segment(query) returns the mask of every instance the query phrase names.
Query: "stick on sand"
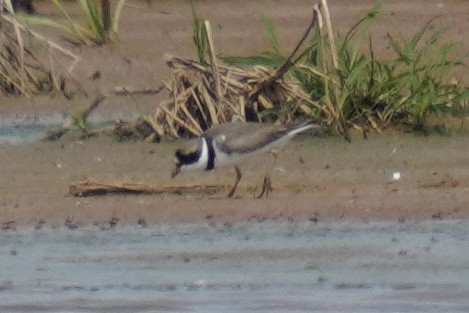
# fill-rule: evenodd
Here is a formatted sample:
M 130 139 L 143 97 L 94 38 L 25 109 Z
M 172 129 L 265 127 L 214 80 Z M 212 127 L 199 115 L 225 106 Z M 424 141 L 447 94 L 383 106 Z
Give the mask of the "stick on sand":
M 110 193 L 128 193 L 137 194 L 142 193 L 146 194 L 165 193 L 175 194 L 192 193 L 204 193 L 211 194 L 225 190 L 223 186 L 215 185 L 157 185 L 138 183 L 102 183 L 86 181 L 70 185 L 69 189 L 69 193 L 74 196 L 79 197 L 102 195 Z

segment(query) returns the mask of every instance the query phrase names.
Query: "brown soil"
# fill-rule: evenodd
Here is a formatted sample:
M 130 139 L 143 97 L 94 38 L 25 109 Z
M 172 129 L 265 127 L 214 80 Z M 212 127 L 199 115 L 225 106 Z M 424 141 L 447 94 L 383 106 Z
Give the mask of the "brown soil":
M 171 183 L 169 176 L 176 143 L 118 143 L 108 136 L 82 141 L 70 134 L 58 142 L 0 146 L 0 222 L 35 223 L 41 221 L 62 225 L 66 219 L 79 223 L 107 222 L 114 218 L 131 223 L 144 218 L 147 222 L 212 221 L 234 221 L 248 219 L 319 219 L 356 218 L 360 219 L 457 218 L 469 216 L 469 138 L 463 136 L 441 137 L 421 137 L 396 133 L 385 133 L 364 141 L 358 135 L 350 145 L 338 138 L 302 138 L 293 142 L 281 156 L 273 171 L 274 193 L 267 199 L 253 200 L 254 188 L 259 185 L 266 169 L 256 170 L 263 161 L 255 160 L 244 166 L 244 178 L 236 199 L 225 199 L 223 194 L 211 195 L 110 195 L 77 199 L 67 194 L 69 185 L 87 179 L 104 182 Z M 194 57 L 190 9 L 186 1 L 130 1 L 123 14 L 120 29 L 120 43 L 99 47 L 75 46 L 49 30 L 52 37 L 83 58 L 72 74 L 88 92 L 89 98 L 79 94 L 71 101 L 59 97 L 1 98 L 0 114 L 14 119 L 25 116 L 29 118 L 61 112 L 69 113 L 87 106 L 97 94 L 110 92 L 117 86 L 132 88 L 156 88 L 169 74 L 162 57 L 165 52 L 187 57 Z M 217 49 L 226 54 L 249 54 L 270 49 L 259 16 L 265 14 L 271 17 L 278 33 L 282 49 L 287 53 L 299 38 L 311 15 L 311 1 L 197 1 L 199 13 L 212 21 Z M 431 17 L 439 16 L 433 26 L 454 24 L 446 39 L 460 43 L 466 62 L 468 58 L 469 3 L 463 0 L 447 1 L 386 1 L 385 8 L 398 22 L 404 34 L 410 36 Z M 156 103 L 167 95 L 161 94 L 156 96 L 110 97 L 92 114 L 117 118 L 127 118 L 152 111 Z M 340 1 L 330 1 L 332 18 L 336 29 L 343 34 L 375 1 Z M 192 182 L 230 184 L 234 178 L 234 172 L 218 171 L 211 173 L 184 173 L 172 183 Z M 381 18 L 373 30 L 374 51 L 379 56 L 389 55 L 390 49 L 384 39 L 386 32 L 394 33 L 388 20 Z M 463 84 L 468 82 L 468 72 L 461 69 L 453 74 Z M 39 2 L 37 8 L 40 13 L 51 13 L 52 7 L 46 2 Z M 90 77 L 96 70 L 102 74 L 100 79 L 93 81 Z M 402 178 L 394 182 L 391 175 L 398 170 Z

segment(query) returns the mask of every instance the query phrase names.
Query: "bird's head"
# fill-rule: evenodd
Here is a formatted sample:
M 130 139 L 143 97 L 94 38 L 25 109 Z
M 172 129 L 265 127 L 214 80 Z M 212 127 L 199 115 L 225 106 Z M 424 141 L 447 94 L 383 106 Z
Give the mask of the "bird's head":
M 175 167 L 172 172 L 171 177 L 173 178 L 177 176 L 181 172 L 184 167 L 192 165 L 198 161 L 200 157 L 201 150 L 198 144 L 193 146 L 193 144 L 183 149 L 177 149 L 175 152 L 175 156 L 174 161 Z

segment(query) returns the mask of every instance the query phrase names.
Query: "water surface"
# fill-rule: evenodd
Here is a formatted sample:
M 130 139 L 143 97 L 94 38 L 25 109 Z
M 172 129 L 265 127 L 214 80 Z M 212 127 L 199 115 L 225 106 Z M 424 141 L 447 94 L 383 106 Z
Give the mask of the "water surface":
M 420 223 L 326 223 L 250 222 L 237 224 L 158 225 L 147 227 L 128 226 L 115 228 L 92 226 L 73 229 L 11 230 L 0 232 L 0 312 L 295 312 L 469 312 L 469 221 L 434 221 Z

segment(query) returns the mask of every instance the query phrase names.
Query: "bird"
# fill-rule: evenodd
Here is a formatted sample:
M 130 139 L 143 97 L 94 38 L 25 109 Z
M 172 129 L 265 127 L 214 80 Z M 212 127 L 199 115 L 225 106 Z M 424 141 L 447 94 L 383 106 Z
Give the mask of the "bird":
M 309 121 L 295 122 L 284 125 L 271 125 L 252 122 L 230 122 L 213 126 L 205 131 L 202 135 L 195 140 L 189 149 L 177 149 L 175 152 L 175 167 L 171 174 L 172 178 L 178 175 L 182 170 L 191 169 L 197 169 L 207 171 L 229 166 L 234 166 L 236 174 L 236 181 L 228 194 L 228 198 L 232 198 L 242 177 L 242 175 L 239 164 L 248 158 L 263 152 L 272 154 L 275 161 L 279 152 L 287 142 L 297 134 L 312 128 L 318 128 L 319 126 Z M 270 177 L 265 175 L 262 190 L 257 198 L 267 197 L 272 190 Z

